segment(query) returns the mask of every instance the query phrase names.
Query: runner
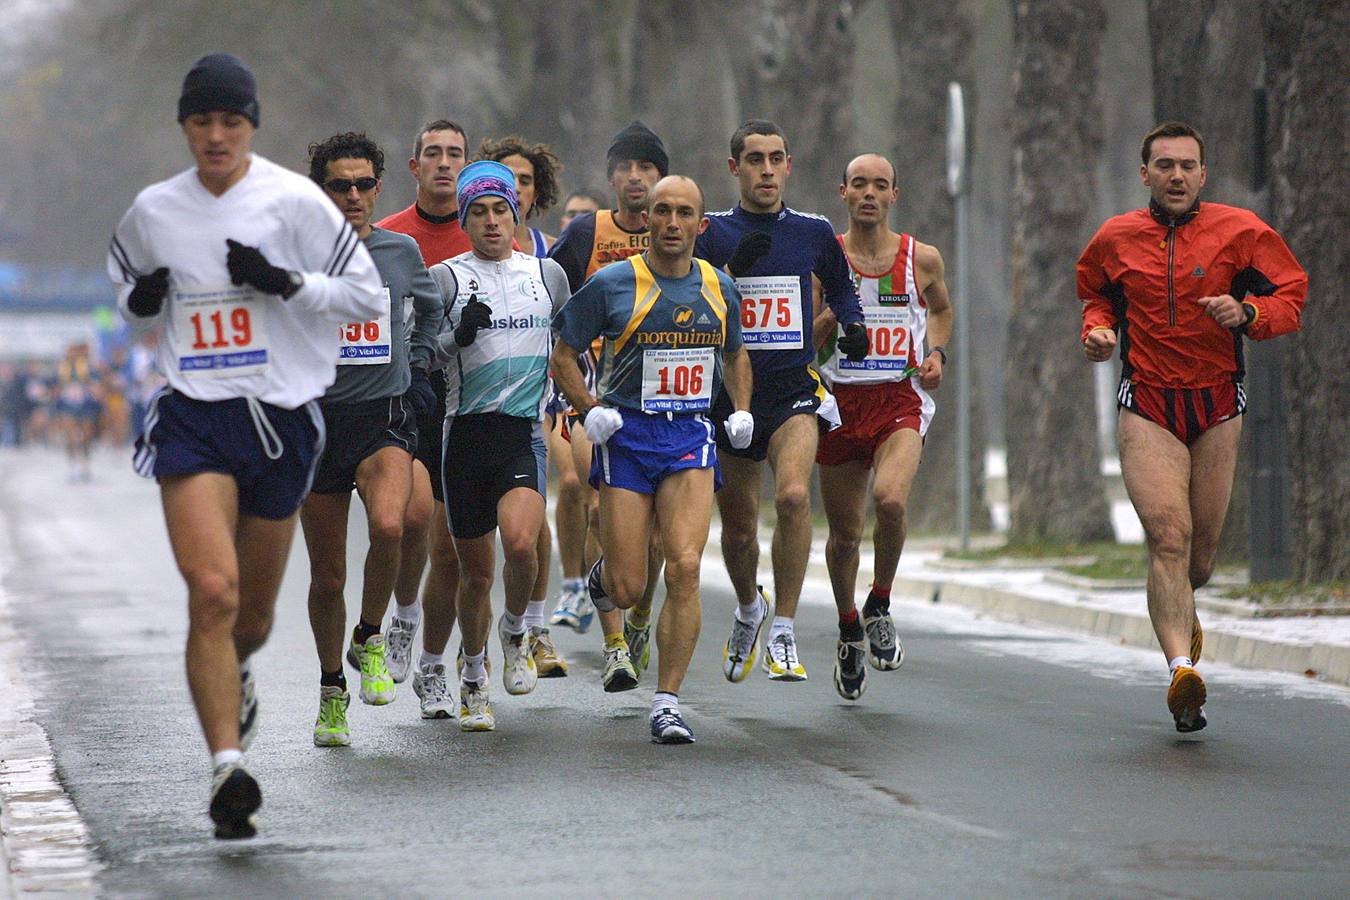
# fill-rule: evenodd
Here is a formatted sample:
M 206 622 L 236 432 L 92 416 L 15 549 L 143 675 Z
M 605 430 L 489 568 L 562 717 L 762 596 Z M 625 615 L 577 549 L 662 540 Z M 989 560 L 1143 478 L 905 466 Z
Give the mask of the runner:
M 570 297 L 565 276 L 556 263 L 512 250 L 513 230 L 520 218 L 512 171 L 498 162 L 485 160 L 470 164 L 460 173 L 459 212 L 474 249 L 430 269 L 446 301 L 451 329 L 442 334 L 439 346 L 450 361 L 443 473 L 447 509 L 462 569 L 458 601 L 463 649 L 459 718 L 463 731 L 492 731 L 495 727 L 486 674 L 486 634 L 491 618 L 490 592 L 494 577 L 496 540 L 500 534 L 504 556 L 505 609 L 497 627 L 503 650 L 502 682 L 510 695 L 530 693 L 538 677 L 526 615 L 538 567 L 536 544 L 545 512 L 546 464 L 542 422 L 547 393 L 552 316 Z
M 1211 578 L 1234 477 L 1242 415 L 1245 411 L 1243 338 L 1267 339 L 1298 330 L 1308 278 L 1279 235 L 1250 211 L 1198 200 L 1206 178 L 1203 137 L 1194 128 L 1178 121 L 1157 125 L 1143 138 L 1140 175 L 1151 196 L 1148 207 L 1107 219 L 1083 252 L 1077 266 L 1078 293 L 1083 304 L 1083 350 L 1090 361 L 1108 362 L 1119 343 L 1121 358 L 1119 453 L 1127 491 L 1144 528 L 1149 559 L 1147 607 L 1172 677 L 1166 701 L 1178 731 L 1185 733 L 1205 728 L 1206 687 L 1197 669 L 1204 638 L 1195 610 L 1194 591 Z
M 566 229 L 573 219 L 584 213 L 595 213 L 600 209 L 601 200 L 589 191 L 574 191 L 565 199 L 559 222 L 559 228 L 560 232 Z
M 424 718 L 450 718 L 456 711 L 442 658 L 455 624 L 455 601 L 459 580 L 459 566 L 454 543 L 445 527 L 446 520 L 441 478 L 445 385 L 444 368 L 436 364 L 430 372 L 435 401 L 433 409 L 417 418 L 418 443 L 413 468 L 413 492 L 405 518 L 398 577 L 395 586 L 395 605 L 386 632 L 387 663 L 394 681 L 402 684 L 412 667 L 412 648 L 424 608 L 427 616 L 422 649 L 412 681 Z M 466 162 L 467 135 L 461 127 L 446 118 L 427 123 L 418 131 L 408 166 L 417 184 L 417 197 L 411 206 L 377 223 L 375 227 L 410 235 L 417 242 L 427 267 L 469 250 L 471 245 L 459 224 L 456 179 Z M 429 557 L 430 565 L 424 588 L 421 579 Z
M 882 671 L 899 668 L 904 654 L 889 611 L 891 588 L 906 536 L 906 505 L 935 406 L 928 392 L 940 386 L 953 319 L 941 255 L 935 247 L 889 229 L 887 217 L 899 194 L 894 167 L 883 155 L 865 154 L 850 161 L 839 191 L 848 208 L 849 228 L 840 238 L 861 298 L 871 349 L 865 361 L 852 362 L 836 353 L 837 327 L 832 310 L 823 309 L 814 322 L 815 335 L 826 342 L 819 357 L 819 371 L 838 403 L 843 426 L 822 436 L 817 453 L 821 494 L 828 523 L 826 559 L 839 615 L 839 636 L 833 682 L 843 698 L 856 701 L 866 689 L 866 662 Z M 860 618 L 854 599 L 869 488 L 869 469 L 874 475 L 870 493 L 877 516 L 873 531 L 874 575 Z
M 527 145 L 522 139 L 513 136 L 497 141 L 484 141 L 479 150 L 479 158 L 501 162 L 514 172 L 520 218 L 514 233 L 515 243 L 537 258 L 544 258 L 557 239 L 525 223 L 556 203 L 561 163 L 546 144 Z M 550 381 L 545 426 L 547 448 L 563 480 L 558 496 L 559 550 L 564 563 L 563 579 L 581 578 L 581 556 L 585 538 L 585 496 L 572 466 L 567 441 L 562 437 L 558 396 Z M 526 616 L 527 625 L 533 638 L 533 653 L 540 678 L 564 677 L 569 673 L 566 661 L 558 654 L 545 621 L 544 609 L 548 586 L 552 548 L 552 536 L 546 516 L 541 525 L 537 548 L 538 560 L 537 574 Z
M 325 191 L 369 250 L 384 284 L 378 318 L 341 326 L 337 377 L 320 402 L 328 437 L 310 495 L 302 507 L 301 522 L 310 558 L 309 614 L 320 662 L 320 704 L 313 737 L 317 746 L 349 746 L 351 741 L 347 713 L 350 698 L 342 665 L 346 613 L 345 598 L 348 517 L 352 490 L 358 491 L 366 511 L 369 545 L 365 561 L 360 613 L 346 656 L 361 673 L 360 698 L 365 704 L 384 705 L 394 701 L 396 689 L 385 660 L 385 637 L 379 632 L 398 571 L 404 518 L 411 494 L 413 453 L 419 440 L 414 419 L 434 408 L 434 395 L 427 371 L 434 355 L 444 309 L 440 294 L 428 275 L 416 243 L 408 236 L 373 227 L 371 221 L 382 186 L 385 153 L 363 134 L 345 132 L 309 147 L 309 175 Z
M 324 444 L 323 421 L 314 402 L 334 380 L 340 322 L 369 320 L 380 314 L 381 282 L 367 251 L 324 193 L 308 180 L 250 152 L 260 116 L 253 73 L 235 56 L 216 52 L 200 59 L 185 77 L 177 115 L 197 166 L 141 192 L 116 229 L 108 257 L 108 272 L 118 286 L 119 309 L 132 326 L 160 330 L 159 365 L 169 384 L 152 402 L 135 456 L 137 472 L 158 479 L 174 558 L 188 586 L 189 625 L 186 656 L 189 685 L 214 766 L 210 814 L 219 838 L 250 838 L 262 793 L 242 758 L 257 729 L 257 703 L 249 657 L 265 642 L 300 507 Z
M 636 120 L 616 135 L 607 153 L 606 165 L 616 202 L 614 209 L 579 215 L 563 233 L 549 255 L 563 267 L 573 293 L 601 268 L 644 251 L 651 245 L 646 220 L 650 189 L 669 172 L 668 157 L 661 139 L 644 124 Z M 650 658 L 650 622 L 652 601 L 660 576 L 661 555 L 658 532 L 654 532 L 650 551 L 648 588 L 641 601 L 625 615 L 617 610 L 600 613 L 605 645 L 605 662 L 602 679 L 606 692 L 634 689 Z M 551 621 L 585 633 L 595 615 L 580 580 L 566 580 Z M 568 419 L 572 452 L 579 478 L 588 481 L 593 452 L 583 422 L 569 410 Z M 584 547 L 583 567 L 593 563 L 599 552 L 598 493 L 588 493 L 587 538 Z M 594 390 L 595 372 L 601 350 L 598 340 L 576 360 L 587 376 L 587 384 Z
M 654 239 L 649 250 L 606 268 L 589 281 L 555 319 L 560 335 L 552 362 L 565 394 L 580 413 L 595 444 L 590 480 L 600 491 L 601 542 L 605 553 L 590 570 L 587 589 L 597 609 L 631 609 L 641 601 L 648 585 L 650 533 L 657 528 L 666 552 L 666 596 L 658 626 L 658 679 L 649 721 L 653 741 L 668 744 L 693 743 L 694 735 L 680 712 L 678 694 L 701 629 L 700 566 L 710 522 L 719 459 L 706 413 L 723 380 L 736 406 L 724 426 L 737 446 L 749 445 L 755 426 L 750 412 L 750 363 L 741 343 L 736 289 L 731 279 L 705 262 L 692 260 L 695 237 L 707 227 L 702 192 L 690 178 L 670 175 L 657 183 L 650 194 L 649 219 Z M 574 359 L 599 335 L 605 338 L 598 390 L 593 395 Z
M 103 408 L 96 395 L 96 376 L 90 358 L 88 344 L 82 342 L 69 346 L 58 367 L 55 389 L 55 409 L 58 428 L 63 436 L 69 468 L 69 480 L 73 482 L 88 482 L 92 480 L 91 462 L 92 450 L 97 433 L 97 427 Z
M 817 282 L 843 331 L 837 347 L 849 360 L 862 361 L 869 350 L 863 316 L 846 260 L 827 219 L 786 208 L 783 198 L 792 164 L 785 135 L 776 123 L 751 119 L 733 133 L 728 167 L 739 183 L 740 203 L 730 210 L 709 214 L 709 227 L 699 239 L 696 254 L 735 276 L 741 300 L 739 311 L 746 346 L 754 369 L 754 392 L 751 409 L 757 424 L 753 442 L 745 449 L 734 448 L 721 429 L 717 435 L 726 487 L 718 495 L 723 556 L 738 599 L 732 633 L 723 651 L 723 673 L 731 682 L 743 682 L 755 664 L 760 629 L 771 605 L 757 582 L 759 507 L 764 462 L 767 458 L 774 478 L 776 519 L 771 550 L 776 603 L 763 663 L 771 681 L 805 681 L 808 675 L 797 654 L 794 620 L 811 546 L 810 474 L 818 443 L 818 416 L 838 424 L 832 401 L 814 371 L 813 298 Z M 731 399 L 724 393 L 713 403 L 713 421 L 722 421 L 731 411 Z

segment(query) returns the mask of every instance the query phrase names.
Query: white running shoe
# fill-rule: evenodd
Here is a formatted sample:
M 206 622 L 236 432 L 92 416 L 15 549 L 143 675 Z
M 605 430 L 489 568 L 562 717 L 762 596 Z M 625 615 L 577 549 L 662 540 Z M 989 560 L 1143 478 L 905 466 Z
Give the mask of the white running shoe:
M 418 623 L 406 621 L 395 614 L 391 617 L 385 633 L 385 655 L 387 667 L 394 683 L 401 684 L 406 680 L 412 667 L 412 651 Z
M 780 681 L 806 681 L 808 677 L 805 668 L 799 661 L 794 633 L 785 631 L 769 640 L 765 647 L 763 657 L 763 667 L 771 680 Z
M 488 692 L 488 681 L 480 683 L 461 681 L 461 695 L 459 714 L 459 723 L 462 730 L 468 732 L 489 732 L 495 730 L 495 719 Z
M 434 666 L 420 667 L 413 674 L 412 687 L 420 702 L 422 719 L 449 719 L 455 714 L 455 699 L 449 690 L 445 667 L 439 664 Z
M 758 623 L 751 627 L 733 615 L 733 629 L 731 635 L 724 646 L 723 657 L 723 667 L 725 678 L 734 683 L 742 682 L 753 668 L 756 658 L 759 632 L 768 617 L 769 605 L 762 589 L 757 587 L 756 596 L 756 604 L 759 609 Z
M 504 619 L 500 619 L 498 629 L 504 658 L 503 671 L 503 684 L 508 693 L 514 695 L 527 694 L 534 690 L 537 683 L 538 673 L 532 650 L 532 639 L 528 629 L 518 635 L 508 635 L 504 629 Z

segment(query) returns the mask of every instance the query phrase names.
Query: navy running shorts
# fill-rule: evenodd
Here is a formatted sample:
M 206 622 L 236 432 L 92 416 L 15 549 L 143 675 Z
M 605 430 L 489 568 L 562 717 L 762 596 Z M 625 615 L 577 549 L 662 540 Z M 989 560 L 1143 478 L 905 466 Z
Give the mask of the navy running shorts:
M 652 414 L 620 409 L 625 424 L 601 446 L 593 446 L 589 484 L 598 490 L 602 484 L 645 494 L 654 494 L 662 480 L 679 470 L 709 468 L 714 469 L 714 487 L 720 489 L 722 481 L 712 424 L 704 414 Z
M 541 423 L 525 418 L 497 413 L 482 413 L 454 417 L 449 421 L 442 477 L 448 522 L 451 534 L 458 538 L 473 539 L 489 533 L 497 527 L 497 504 L 506 493 L 517 488 L 529 488 L 546 496 L 547 474 L 547 450 Z
M 415 452 L 418 442 L 418 435 L 411 407 L 401 394 L 392 397 L 342 403 L 320 404 L 326 431 L 326 446 L 319 461 L 312 489 L 312 493 L 325 494 L 348 493 L 356 488 L 356 472 L 361 463 L 385 447 L 399 447 L 411 454 Z
M 753 389 L 750 411 L 754 419 L 754 429 L 751 443 L 746 449 L 734 449 L 726 437 L 724 423 L 734 410 L 729 396 L 725 390 L 720 391 L 711 409 L 710 417 L 715 424 L 717 445 L 720 451 L 730 455 L 755 461 L 762 461 L 767 458 L 769 442 L 775 432 L 791 417 L 800 414 L 815 414 L 828 393 L 813 369 L 805 368 L 790 375 L 778 375 L 761 380 L 757 375 Z M 821 423 L 822 434 L 829 427 Z
M 418 416 L 416 422 L 417 438 L 414 457 L 425 466 L 430 477 L 432 491 L 435 501 L 444 503 L 444 496 L 440 474 L 442 470 L 444 423 L 446 411 L 445 402 L 447 387 L 444 370 L 434 368 L 429 374 L 437 399 L 435 408 L 427 416 Z

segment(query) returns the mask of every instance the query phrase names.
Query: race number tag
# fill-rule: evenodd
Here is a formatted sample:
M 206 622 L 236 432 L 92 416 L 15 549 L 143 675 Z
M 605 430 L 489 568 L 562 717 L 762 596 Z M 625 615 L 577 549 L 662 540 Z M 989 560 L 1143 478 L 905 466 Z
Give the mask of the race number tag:
M 172 308 L 175 344 L 174 348 L 178 371 L 185 376 L 214 378 L 261 374 L 267 370 L 271 360 L 266 327 L 268 304 L 276 301 L 259 294 L 251 286 L 227 286 L 220 287 L 197 286 L 174 290 Z
M 381 313 L 376 319 L 361 323 L 346 323 L 340 326 L 340 338 L 337 365 L 383 365 L 392 361 L 391 298 L 388 286 L 382 290 Z
M 741 313 L 742 339 L 748 350 L 799 350 L 804 347 L 802 313 L 801 282 L 796 276 L 761 276 L 735 279 L 742 298 Z
M 641 401 L 644 412 L 687 412 L 706 411 L 710 408 L 714 367 L 714 347 L 679 349 L 648 349 L 643 351 L 643 369 Z
M 853 362 L 840 354 L 838 361 L 839 370 L 870 371 L 902 371 L 910 367 L 912 358 L 911 311 L 909 307 L 884 307 L 864 306 L 863 311 L 870 344 L 869 355 L 863 361 Z M 842 326 L 837 334 L 843 336 Z

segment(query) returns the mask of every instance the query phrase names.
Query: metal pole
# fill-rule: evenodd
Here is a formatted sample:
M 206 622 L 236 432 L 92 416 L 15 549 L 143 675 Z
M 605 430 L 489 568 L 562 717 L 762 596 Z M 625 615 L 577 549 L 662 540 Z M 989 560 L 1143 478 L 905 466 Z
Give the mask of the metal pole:
M 970 384 L 971 378 L 970 339 L 969 247 L 970 207 L 969 189 L 965 173 L 967 162 L 966 119 L 962 86 L 952 81 L 948 88 L 947 131 L 947 191 L 955 200 L 956 276 L 955 321 L 955 356 L 957 380 L 956 402 L 957 406 L 956 469 L 958 492 L 957 513 L 961 550 L 969 550 L 971 510 L 970 431 Z

